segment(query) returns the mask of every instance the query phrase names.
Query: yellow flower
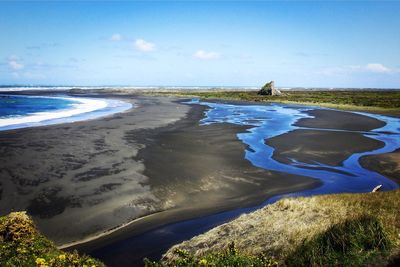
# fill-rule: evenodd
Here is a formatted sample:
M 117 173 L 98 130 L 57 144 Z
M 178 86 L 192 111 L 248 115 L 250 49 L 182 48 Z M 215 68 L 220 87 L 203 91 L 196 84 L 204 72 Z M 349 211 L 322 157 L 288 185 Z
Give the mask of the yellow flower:
M 94 264 L 90 267 L 96 267 Z
M 35 261 L 38 267 L 39 266 L 46 266 L 46 262 L 45 259 L 41 258 L 37 258 Z
M 201 259 L 199 262 L 200 265 L 206 265 L 207 264 L 207 260 L 205 259 Z
M 64 261 L 65 261 L 66 257 L 66 255 L 64 254 L 62 254 L 58 256 L 59 260 Z

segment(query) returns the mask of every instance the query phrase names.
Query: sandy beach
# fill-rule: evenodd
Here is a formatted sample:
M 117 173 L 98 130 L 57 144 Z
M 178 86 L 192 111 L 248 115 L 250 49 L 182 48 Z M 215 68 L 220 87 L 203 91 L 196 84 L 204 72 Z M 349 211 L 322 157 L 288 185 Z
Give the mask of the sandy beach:
M 148 178 L 142 174 L 144 167 L 143 163 L 135 158 L 139 150 L 143 148 L 143 144 L 131 138 L 132 132 L 141 129 L 152 129 L 170 124 L 184 117 L 189 108 L 183 105 L 178 105 L 167 99 L 151 98 L 153 99 L 125 97 L 124 101 L 130 101 L 136 106 L 132 110 L 96 120 L 0 132 L 2 167 L 0 173 L 2 198 L 0 204 L 1 213 L 6 214 L 12 210 L 27 210 L 34 218 L 36 223 L 43 232 L 58 244 L 78 240 L 86 236 L 103 231 L 144 215 L 161 210 L 163 204 L 154 195 L 148 185 Z

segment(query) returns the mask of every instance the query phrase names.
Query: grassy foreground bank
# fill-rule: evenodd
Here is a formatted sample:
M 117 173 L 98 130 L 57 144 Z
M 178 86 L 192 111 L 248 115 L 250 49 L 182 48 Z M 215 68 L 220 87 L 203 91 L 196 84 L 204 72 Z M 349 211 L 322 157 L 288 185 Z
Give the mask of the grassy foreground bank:
M 149 263 L 148 266 L 199 266 L 203 265 L 212 266 L 270 266 L 278 265 L 287 266 L 386 266 L 400 263 L 400 189 L 389 192 L 354 194 L 340 194 L 309 197 L 284 199 L 252 213 L 243 215 L 236 219 L 173 247 L 164 256 L 162 263 Z M 236 245 L 232 253 L 232 241 Z M 226 265 L 227 262 L 236 264 Z
M 203 234 L 170 248 L 160 262 L 145 261 L 146 266 L 152 267 L 171 266 L 365 266 L 400 266 L 400 189 L 395 191 L 357 194 L 340 194 L 284 199 L 249 214 L 245 214 L 230 222 L 219 226 Z M 104 264 L 87 256 L 79 256 L 76 252 L 69 253 L 58 250 L 53 243 L 40 234 L 30 218 L 23 212 L 15 212 L 0 218 L 0 266 L 104 266 Z
M 279 96 L 274 96 L 258 95 L 256 91 L 197 91 L 188 91 L 162 92 L 158 92 L 159 95 L 169 95 L 187 97 L 199 97 L 203 99 L 218 99 L 263 102 L 270 102 L 289 103 L 311 105 L 316 105 L 333 108 L 352 110 L 359 110 L 400 115 L 400 91 L 387 91 L 383 90 L 377 91 L 340 91 L 336 90 L 322 91 L 283 91 L 283 95 Z
M 79 256 L 77 252 L 70 253 L 61 251 L 49 240 L 39 233 L 32 220 L 27 216 L 25 212 L 13 212 L 6 216 L 0 217 L 0 266 L 10 267 L 29 266 L 37 266 L 44 267 L 48 266 L 61 267 L 69 266 L 94 267 L 106 266 L 97 260 L 91 258 L 87 256 Z

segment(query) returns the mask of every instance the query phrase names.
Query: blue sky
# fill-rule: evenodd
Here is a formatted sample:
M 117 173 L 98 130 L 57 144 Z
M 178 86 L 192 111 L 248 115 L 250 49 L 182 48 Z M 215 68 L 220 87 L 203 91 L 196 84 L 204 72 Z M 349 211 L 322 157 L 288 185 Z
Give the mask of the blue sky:
M 297 86 L 312 87 L 359 87 L 400 88 L 400 2 L 392 1 L 313 2 L 289 1 L 234 1 L 142 2 L 115 1 L 61 2 L 30 2 L 0 2 L 0 84 L 85 85 L 150 85 L 259 86 L 270 80 L 275 80 L 278 86 L 287 87 Z

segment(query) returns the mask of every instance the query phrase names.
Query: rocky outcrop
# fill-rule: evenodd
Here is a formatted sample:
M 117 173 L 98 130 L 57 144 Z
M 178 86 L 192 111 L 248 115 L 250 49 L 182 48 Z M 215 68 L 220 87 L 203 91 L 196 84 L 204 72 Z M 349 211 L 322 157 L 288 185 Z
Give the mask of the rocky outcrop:
M 277 95 L 281 95 L 281 91 L 275 88 L 274 81 L 270 81 L 272 82 L 267 83 L 262 87 L 258 93 L 260 95 L 270 95 L 274 96 Z

